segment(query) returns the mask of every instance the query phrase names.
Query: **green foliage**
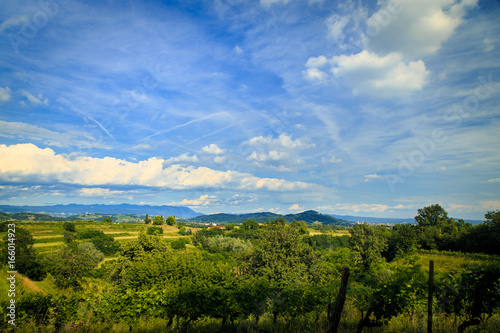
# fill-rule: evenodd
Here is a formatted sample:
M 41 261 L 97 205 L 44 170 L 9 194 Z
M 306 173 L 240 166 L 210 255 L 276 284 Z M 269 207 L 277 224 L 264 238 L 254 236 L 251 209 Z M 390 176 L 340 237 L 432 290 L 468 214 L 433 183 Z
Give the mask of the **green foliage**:
M 85 240 L 94 244 L 97 249 L 106 255 L 112 255 L 116 253 L 119 249 L 119 243 L 115 242 L 113 237 L 109 235 L 105 234 L 102 231 L 93 229 L 84 229 L 77 232 L 77 238 Z
M 388 238 L 385 232 L 385 227 L 377 227 L 371 226 L 366 223 L 358 224 L 349 229 L 351 236 L 349 239 L 349 247 L 356 253 L 357 263 L 361 266 L 363 270 L 368 271 L 371 266 L 381 262 L 383 262 L 382 252 L 386 250 L 388 246 Z
M 63 224 L 63 228 L 65 231 L 72 232 L 76 232 L 76 228 L 74 223 L 70 222 L 66 222 L 64 223 Z
M 190 244 L 191 243 L 189 238 L 179 238 L 170 242 L 172 249 L 178 250 L 182 250 L 186 248 L 186 244 Z
M 227 252 L 232 252 L 236 253 L 243 252 L 249 250 L 252 246 L 251 242 L 247 242 L 238 238 L 234 238 L 226 237 L 222 235 L 216 235 L 216 236 L 208 239 L 207 244 L 207 248 L 210 252 L 214 253 Z
M 285 222 L 283 218 L 278 218 L 277 220 L 268 222 L 265 231 L 262 235 L 262 240 L 260 244 L 253 249 L 255 250 L 246 257 L 248 270 L 252 275 L 264 277 L 270 281 L 277 281 L 281 282 L 290 281 L 299 281 L 307 278 L 305 273 L 312 262 L 312 249 L 301 241 L 301 236 L 298 230 Z
M 223 235 L 225 234 L 223 230 L 219 228 L 215 227 L 211 227 L 209 228 L 205 228 L 196 232 L 192 237 L 192 241 L 193 245 L 198 246 L 202 246 L 200 247 L 207 248 L 208 246 L 208 239 L 217 235 Z
M 48 254 L 46 257 L 46 264 L 48 272 L 53 275 L 56 285 L 61 288 L 65 288 L 69 287 L 76 288 L 80 288 L 84 277 L 92 276 L 92 271 L 103 257 L 102 253 L 96 250 L 92 244 L 88 243 L 82 243 L 78 245 L 73 243 L 61 247 L 57 252 Z
M 147 235 L 143 233 L 140 233 L 137 239 L 124 243 L 121 247 L 120 255 L 128 260 L 133 261 L 138 261 L 148 253 L 159 252 L 163 252 L 167 250 L 168 246 L 166 242 L 163 239 L 156 235 Z
M 146 233 L 149 235 L 159 235 L 163 234 L 164 231 L 163 228 L 159 227 L 148 227 Z
M 425 302 L 426 280 L 426 276 L 420 266 L 415 264 L 415 259 L 411 259 L 404 265 L 398 266 L 393 270 L 381 266 L 373 268 L 369 275 L 360 275 L 355 277 L 358 283 L 354 287 L 355 306 L 364 314 L 358 325 L 358 333 L 365 327 L 370 327 L 386 325 L 390 319 L 400 314 L 414 312 L 419 306 Z
M 255 221 L 251 220 L 247 220 L 243 222 L 243 223 L 240 227 L 241 230 L 258 230 L 259 228 L 259 224 Z
M 2 264 L 7 264 L 9 261 L 14 263 L 10 270 L 16 270 L 16 271 L 36 281 L 42 280 L 46 274 L 41 263 L 37 257 L 35 248 L 33 247 L 34 243 L 33 237 L 29 231 L 11 223 L 8 223 L 8 233 L 4 236 L 3 240 L 1 256 Z
M 306 236 L 302 238 L 303 242 L 307 244 L 317 251 L 328 250 L 332 250 L 337 249 L 343 247 L 347 247 L 349 243 L 349 235 L 339 236 L 335 236 L 324 234 L 318 234 L 320 235 Z
M 151 219 L 150 219 L 148 214 L 146 214 L 146 216 L 144 220 L 145 225 L 146 224 L 150 224 L 151 223 Z
M 162 225 L 164 224 L 164 220 L 163 216 L 155 216 L 153 220 L 153 225 Z
M 439 294 L 438 303 L 442 311 L 448 314 L 454 314 L 462 318 L 462 323 L 459 328 L 459 332 L 464 331 L 467 327 L 480 324 L 484 320 L 485 316 L 491 316 L 495 310 L 500 307 L 500 265 L 496 262 L 493 264 L 487 265 L 483 265 L 479 267 L 474 267 L 459 271 L 448 273 L 438 285 Z
M 100 221 L 101 223 L 110 224 L 113 222 L 111 218 L 110 217 L 106 217 L 104 218 Z
M 409 224 L 400 224 L 393 227 L 391 236 L 389 240 L 389 259 L 393 259 L 397 255 L 408 255 L 413 253 L 417 248 L 418 240 L 418 232 L 417 227 Z
M 294 221 L 289 225 L 293 228 L 297 229 L 298 233 L 302 235 L 309 235 L 309 232 L 307 228 L 307 224 L 305 222 L 301 221 Z
M 71 243 L 76 240 L 76 236 L 74 232 L 67 231 L 65 230 L 63 234 L 65 243 Z
M 429 206 L 418 209 L 418 214 L 415 219 L 419 226 L 424 227 L 430 226 L 439 227 L 444 224 L 445 224 L 448 219 L 447 213 L 438 203 L 433 205 Z
M 168 218 L 167 216 L 166 223 L 166 224 L 172 226 L 176 224 L 176 221 L 175 216 L 169 216 Z
M 231 231 L 235 229 L 235 225 L 234 223 L 230 223 L 230 224 L 225 225 L 225 229 L 228 231 Z
M 16 306 L 18 309 L 18 316 L 22 318 L 29 318 L 34 321 L 38 325 L 48 325 L 50 318 L 50 311 L 54 306 L 52 296 L 48 295 L 44 295 L 36 293 L 26 293 L 28 294 L 23 294 L 17 302 Z

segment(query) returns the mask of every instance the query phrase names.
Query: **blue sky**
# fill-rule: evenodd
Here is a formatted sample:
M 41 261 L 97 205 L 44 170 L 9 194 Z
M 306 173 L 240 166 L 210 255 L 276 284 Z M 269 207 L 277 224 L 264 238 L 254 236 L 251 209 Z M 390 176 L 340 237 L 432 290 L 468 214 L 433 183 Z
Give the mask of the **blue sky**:
M 0 204 L 37 205 L 68 203 L 118 203 L 186 205 L 201 213 L 270 211 L 288 214 L 309 209 L 330 213 L 385 217 L 413 217 L 422 206 L 439 203 L 454 217 L 482 219 L 486 211 L 500 209 L 500 4 L 494 0 L 346 1 L 297 0 L 133 1 L 20 0 L 0 3 Z

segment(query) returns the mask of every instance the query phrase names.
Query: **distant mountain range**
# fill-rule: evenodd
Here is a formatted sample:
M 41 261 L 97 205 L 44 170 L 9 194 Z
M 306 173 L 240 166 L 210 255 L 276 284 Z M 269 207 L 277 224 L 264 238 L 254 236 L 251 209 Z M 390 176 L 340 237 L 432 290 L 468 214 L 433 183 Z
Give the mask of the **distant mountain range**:
M 67 217 L 75 215 L 79 215 L 89 213 L 95 213 L 108 215 L 113 214 L 118 214 L 153 215 L 174 216 L 184 218 L 190 218 L 204 214 L 202 214 L 194 211 L 188 207 L 163 205 L 161 206 L 139 205 L 124 204 L 112 205 L 96 204 L 92 205 L 72 204 L 65 205 L 37 206 L 22 206 L 0 205 L 0 212 L 7 213 L 19 213 L 23 212 L 32 213 L 45 214 L 58 217 Z
M 145 214 L 154 215 L 172 216 L 192 222 L 209 223 L 241 223 L 248 219 L 260 222 L 264 222 L 282 217 L 288 222 L 296 221 L 304 221 L 309 224 L 317 221 L 327 225 L 351 225 L 357 222 L 364 222 L 382 224 L 414 223 L 414 218 L 384 218 L 329 214 L 322 214 L 316 211 L 310 210 L 297 214 L 282 215 L 269 212 L 264 212 L 244 214 L 227 214 L 223 213 L 206 215 L 196 212 L 188 207 L 163 205 L 159 206 L 122 204 L 113 205 L 97 204 L 92 205 L 72 204 L 65 205 L 37 206 L 22 206 L 0 205 L 0 220 L 12 219 L 23 220 L 46 221 L 75 220 L 79 219 L 84 220 L 92 219 L 98 221 L 105 217 L 110 217 L 116 222 L 136 222 L 144 218 Z M 482 224 L 482 220 L 464 220 L 473 224 Z M 16 216 L 8 216 L 1 213 L 16 214 Z M 36 214 L 46 214 L 41 216 Z
M 353 224 L 352 222 L 327 215 L 322 214 L 316 211 L 311 210 L 296 214 L 291 214 L 283 215 L 267 212 L 243 214 L 224 214 L 224 213 L 199 216 L 188 219 L 189 222 L 210 223 L 241 223 L 247 220 L 253 220 L 262 223 L 282 217 L 288 222 L 297 221 L 303 221 L 309 224 L 316 222 L 320 222 L 326 225 L 339 225 L 348 226 Z
M 346 215 L 326 214 L 327 215 L 341 219 L 353 222 L 362 222 L 382 224 L 399 224 L 408 223 L 412 224 L 416 222 L 414 218 L 388 218 L 366 217 Z M 483 222 L 482 220 L 472 220 L 464 219 L 465 222 L 468 222 L 474 225 L 479 224 Z M 459 218 L 455 218 L 456 222 Z

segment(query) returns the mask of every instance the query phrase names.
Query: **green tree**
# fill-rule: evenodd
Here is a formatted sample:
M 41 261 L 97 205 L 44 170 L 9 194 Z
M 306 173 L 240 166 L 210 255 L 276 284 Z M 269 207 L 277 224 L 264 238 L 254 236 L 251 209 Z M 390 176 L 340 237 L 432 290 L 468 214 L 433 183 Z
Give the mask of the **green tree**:
M 176 221 L 175 216 L 169 216 L 168 218 L 167 216 L 166 223 L 166 224 L 172 226 L 176 224 Z
M 228 231 L 234 230 L 235 229 L 235 225 L 234 223 L 230 223 L 230 224 L 225 225 L 225 229 Z
M 150 219 L 148 214 L 146 214 L 146 216 L 144 220 L 144 223 L 147 224 L 151 223 L 151 219 Z
M 92 243 L 82 243 L 78 245 L 73 243 L 61 247 L 57 252 L 48 254 L 46 257 L 46 265 L 48 270 L 54 277 L 56 285 L 62 288 L 72 287 L 73 288 L 80 288 L 84 278 L 92 275 L 93 270 L 97 265 L 99 261 L 103 259 L 103 254 L 96 250 Z
M 389 252 L 391 252 L 391 258 L 398 254 L 403 254 L 405 255 L 413 253 L 417 248 L 418 240 L 418 235 L 417 228 L 410 224 L 398 224 L 393 227 L 391 236 L 389 242 Z
M 364 270 L 368 270 L 372 265 L 384 261 L 381 253 L 387 249 L 388 245 L 388 240 L 386 235 L 382 231 L 382 229 L 377 227 L 368 225 L 366 222 L 362 224 L 358 224 L 350 228 L 349 232 L 351 236 L 349 240 L 349 246 L 357 255 L 357 260 L 358 262 Z
M 8 224 L 8 233 L 3 237 L 2 256 L 2 263 L 6 265 L 9 261 L 14 262 L 13 267 L 9 270 L 14 270 L 34 280 L 39 281 L 43 279 L 46 275 L 42 265 L 37 256 L 32 235 L 29 231 L 11 223 L 12 224 Z
M 63 227 L 63 228 L 65 231 L 74 232 L 72 233 L 76 232 L 76 228 L 74 223 L 70 222 L 64 222 Z
M 163 216 L 155 216 L 153 220 L 153 225 L 162 225 L 164 224 L 164 220 Z
M 148 227 L 147 230 L 147 235 L 159 235 L 163 234 L 163 228 L 159 227 Z
M 307 228 L 307 224 L 303 221 L 294 221 L 290 224 L 292 228 L 296 228 L 300 235 L 308 235 L 309 233 L 308 229 Z
M 433 226 L 438 228 L 445 224 L 448 220 L 448 215 L 446 211 L 438 204 L 433 204 L 435 205 L 428 206 L 418 209 L 418 214 L 415 219 L 419 226 L 424 227 Z
M 259 223 L 253 220 L 247 220 L 243 222 L 240 228 L 242 230 L 258 230 L 259 228 Z
M 106 217 L 104 218 L 99 222 L 109 224 L 113 223 L 112 219 L 110 217 Z

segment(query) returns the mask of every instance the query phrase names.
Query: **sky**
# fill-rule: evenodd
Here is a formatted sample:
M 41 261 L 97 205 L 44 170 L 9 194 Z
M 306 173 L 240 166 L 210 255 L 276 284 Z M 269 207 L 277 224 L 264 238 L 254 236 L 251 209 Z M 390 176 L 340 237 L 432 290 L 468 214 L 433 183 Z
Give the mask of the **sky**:
M 416 216 L 418 208 L 438 203 L 456 218 L 483 219 L 485 213 L 500 207 L 500 2 L 487 0 L 396 0 L 362 1 L 290 0 L 133 1 L 22 0 L 0 2 L 0 205 L 111 204 L 120 203 L 187 206 L 200 213 L 242 213 L 262 211 L 295 213 L 311 209 L 331 214 L 404 218 Z

